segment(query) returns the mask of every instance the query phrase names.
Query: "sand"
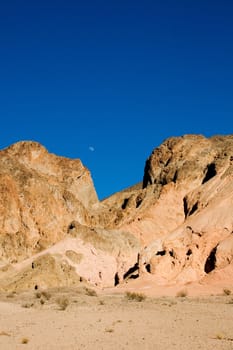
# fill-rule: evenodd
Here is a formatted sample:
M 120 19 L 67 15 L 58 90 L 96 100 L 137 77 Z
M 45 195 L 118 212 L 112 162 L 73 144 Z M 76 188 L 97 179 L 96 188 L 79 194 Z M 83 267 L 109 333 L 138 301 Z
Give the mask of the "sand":
M 233 349 L 233 296 L 224 294 L 212 296 L 193 297 L 189 296 L 179 297 L 146 297 L 143 301 L 138 301 L 131 295 L 127 297 L 125 293 L 119 294 L 100 293 L 96 296 L 94 291 L 89 289 L 62 289 L 43 291 L 31 291 L 19 294 L 8 293 L 0 293 L 0 349 L 8 350 L 21 349 L 40 350 L 76 349 L 161 349 L 194 350 L 198 349 L 215 350 L 222 349 L 227 350 Z

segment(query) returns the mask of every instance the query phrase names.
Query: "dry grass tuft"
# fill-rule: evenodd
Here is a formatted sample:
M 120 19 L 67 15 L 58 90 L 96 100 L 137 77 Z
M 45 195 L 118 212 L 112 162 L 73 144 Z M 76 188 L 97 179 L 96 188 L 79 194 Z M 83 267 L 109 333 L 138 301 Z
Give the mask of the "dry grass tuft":
M 126 292 L 125 296 L 127 300 L 141 302 L 145 300 L 146 299 L 146 295 L 142 293 L 132 292 Z
M 61 298 L 56 299 L 56 302 L 59 307 L 59 309 L 63 311 L 68 307 L 69 303 L 69 302 L 68 298 L 64 297 L 59 297 Z
M 231 294 L 231 290 L 230 290 L 226 288 L 224 288 L 223 291 L 224 295 L 230 295 Z
M 186 290 L 182 290 L 178 292 L 177 291 L 176 297 L 182 297 L 182 298 L 186 297 L 188 293 L 187 292 Z
M 114 332 L 114 329 L 112 328 L 107 328 L 106 327 L 105 332 L 112 333 Z
M 85 294 L 89 296 L 97 296 L 97 294 L 95 290 L 90 288 L 85 287 Z
M 7 332 L 3 331 L 0 331 L 0 336 L 11 336 L 11 334 Z
M 29 341 L 29 339 L 25 337 L 21 339 L 21 344 L 27 344 Z
M 33 307 L 34 304 L 33 303 L 25 302 L 21 305 L 23 308 L 29 308 Z

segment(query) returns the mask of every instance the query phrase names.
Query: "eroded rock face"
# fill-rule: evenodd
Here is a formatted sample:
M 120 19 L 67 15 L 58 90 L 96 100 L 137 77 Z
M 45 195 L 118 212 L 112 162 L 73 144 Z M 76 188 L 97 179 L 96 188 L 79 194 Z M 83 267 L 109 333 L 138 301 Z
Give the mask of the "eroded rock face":
M 146 275 L 147 279 L 163 285 L 175 285 L 199 282 L 203 285 L 220 281 L 228 285 L 232 281 L 233 259 L 233 136 L 216 136 L 208 139 L 200 135 L 187 135 L 166 140 L 160 147 L 154 150 L 146 162 L 143 182 L 115 194 L 99 204 L 89 171 L 83 166 L 80 160 L 71 160 L 50 154 L 43 146 L 33 142 L 20 142 L 0 152 L 0 251 L 1 257 L 0 288 L 13 290 L 30 287 L 37 283 L 45 288 L 58 285 L 75 285 L 83 281 L 102 287 L 111 287 L 131 278 L 142 280 Z
M 146 164 L 144 180 L 144 186 L 154 186 L 162 183 L 164 189 L 173 183 L 175 189 L 173 194 L 179 202 L 180 214 L 183 209 L 183 217 L 174 230 L 168 230 L 166 234 L 160 235 L 146 247 L 141 256 L 140 264 L 141 274 L 149 272 L 162 283 L 186 283 L 205 279 L 206 275 L 217 269 L 222 269 L 232 263 L 232 244 L 233 218 L 231 214 L 233 209 L 233 136 L 218 136 L 207 139 L 202 136 L 188 135 L 183 137 L 170 139 L 152 153 Z M 164 215 L 161 211 L 161 217 L 153 216 L 154 221 L 166 218 L 166 211 L 172 210 L 169 200 L 164 206 Z M 160 196 L 158 203 L 162 200 Z
M 72 220 L 76 220 L 83 224 L 88 224 L 88 209 L 98 201 L 89 171 L 84 167 L 79 159 L 73 160 L 49 154 L 47 150 L 37 142 L 20 142 L 0 152 L 0 255 L 2 260 L 7 260 L 10 262 L 16 262 L 44 249 L 62 239 L 67 234 L 68 226 Z

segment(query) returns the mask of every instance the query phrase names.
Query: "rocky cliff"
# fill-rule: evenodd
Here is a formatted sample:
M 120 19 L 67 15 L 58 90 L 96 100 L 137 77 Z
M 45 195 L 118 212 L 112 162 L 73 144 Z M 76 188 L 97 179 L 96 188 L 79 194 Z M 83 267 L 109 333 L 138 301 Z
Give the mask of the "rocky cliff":
M 75 285 L 80 282 L 86 281 L 98 286 L 113 286 L 125 281 L 136 283 L 145 279 L 159 285 L 191 285 L 198 283 L 204 286 L 219 285 L 232 288 L 233 260 L 233 136 L 215 136 L 208 139 L 200 135 L 187 135 L 167 139 L 146 159 L 143 182 L 116 194 L 99 203 L 89 171 L 83 166 L 80 160 L 73 160 L 49 154 L 43 146 L 34 142 L 20 142 L 0 152 L 0 251 L 1 257 L 0 288 L 13 290 L 29 288 L 39 284 L 45 287 L 57 285 Z

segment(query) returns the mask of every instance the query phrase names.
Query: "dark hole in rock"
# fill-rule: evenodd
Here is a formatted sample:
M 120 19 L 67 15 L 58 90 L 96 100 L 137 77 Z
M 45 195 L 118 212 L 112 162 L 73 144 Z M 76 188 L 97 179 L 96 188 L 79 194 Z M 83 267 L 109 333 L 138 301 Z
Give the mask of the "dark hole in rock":
M 151 265 L 150 264 L 146 264 L 146 266 L 145 267 L 148 273 L 151 273 Z
M 147 159 L 145 165 L 144 170 L 143 185 L 142 187 L 145 188 L 149 185 L 153 184 L 152 183 L 152 180 L 150 174 L 149 176 L 150 170 L 150 159 Z
M 133 274 L 129 276 L 129 279 L 137 279 L 139 276 L 138 272 L 137 274 Z
M 190 256 L 192 254 L 192 250 L 190 249 L 188 249 L 188 251 L 186 253 L 187 256 Z
M 216 169 L 216 167 L 214 163 L 212 163 L 207 166 L 207 170 L 204 178 L 202 182 L 202 184 L 206 183 L 208 181 L 212 178 L 217 174 Z
M 178 174 L 177 170 L 176 170 L 172 180 L 175 184 L 176 183 Z
M 217 247 L 216 247 L 214 248 L 213 248 L 211 252 L 206 261 L 205 265 L 204 270 L 206 273 L 210 273 L 211 271 L 215 269 L 216 263 L 216 253 Z
M 119 277 L 117 272 L 114 277 L 114 286 L 117 286 L 119 283 Z
M 123 278 L 125 279 L 129 277 L 130 277 L 131 274 L 138 270 L 138 263 L 139 262 L 135 263 L 135 265 L 128 270 L 124 275 Z
M 183 201 L 184 214 L 185 218 L 186 218 L 188 214 L 188 207 L 187 200 L 184 196 Z
M 36 268 L 35 267 L 34 262 L 32 262 L 32 269 Z
M 166 250 L 161 250 L 163 251 L 157 251 L 156 255 L 159 255 L 164 256 L 166 254 Z
M 141 204 L 143 200 L 141 200 L 143 199 L 139 197 L 137 198 L 136 199 L 136 208 L 138 208 Z
M 38 285 L 35 285 L 34 288 L 36 291 L 38 289 Z
M 190 212 L 189 211 L 189 215 L 192 215 L 198 208 L 198 202 L 196 202 L 193 206 Z
M 68 227 L 68 231 L 74 229 L 75 227 L 75 223 L 72 222 Z
M 172 249 L 170 252 L 169 250 L 169 255 L 174 258 L 174 251 Z
M 130 198 L 125 198 L 123 203 L 121 207 L 123 209 L 125 209 L 128 203 L 129 199 Z

